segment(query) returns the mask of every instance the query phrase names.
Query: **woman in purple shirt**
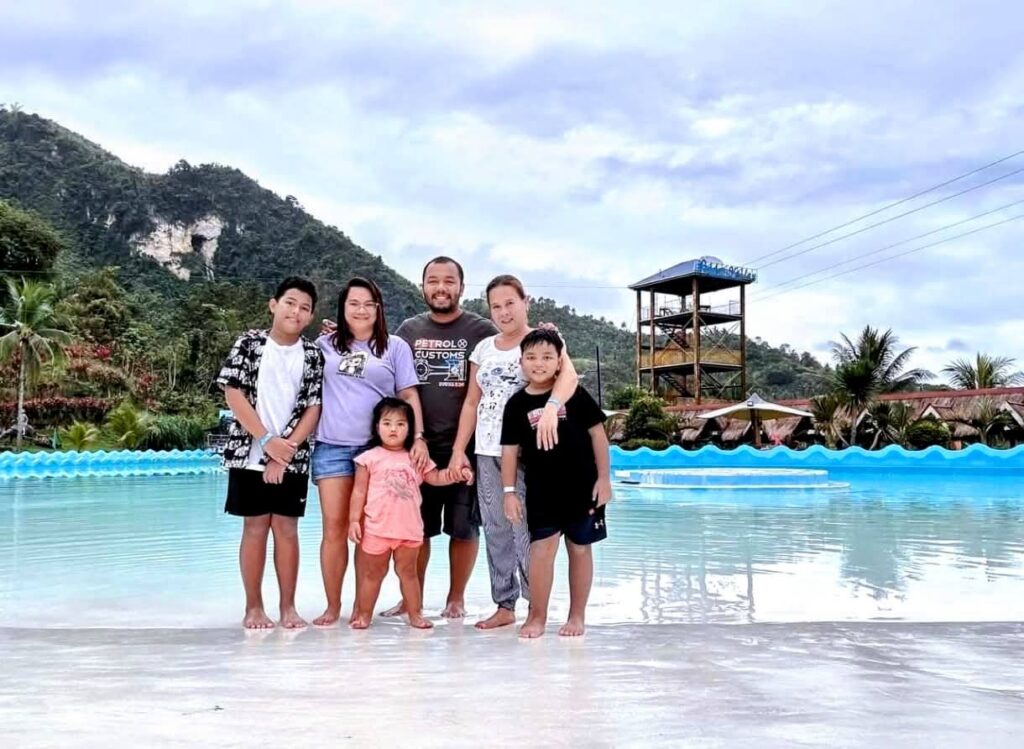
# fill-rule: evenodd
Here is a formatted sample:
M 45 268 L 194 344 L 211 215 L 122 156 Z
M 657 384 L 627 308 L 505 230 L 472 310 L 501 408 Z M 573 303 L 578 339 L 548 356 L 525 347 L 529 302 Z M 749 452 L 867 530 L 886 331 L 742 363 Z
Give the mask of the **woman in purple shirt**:
M 374 281 L 354 276 L 339 294 L 336 330 L 316 340 L 324 355 L 323 400 L 312 460 L 312 478 L 319 491 L 323 523 L 320 558 L 327 603 L 325 612 L 314 620 L 314 624 L 325 626 L 335 623 L 340 617 L 342 583 L 348 563 L 348 530 L 349 504 L 355 473 L 353 459 L 366 448 L 370 440 L 373 407 L 384 397 L 397 397 L 411 403 L 417 422 L 415 445 L 411 453 L 415 463 L 425 465 L 428 457 L 421 431 L 422 417 L 417 388 L 418 381 L 411 349 L 404 340 L 388 335 L 381 292 Z

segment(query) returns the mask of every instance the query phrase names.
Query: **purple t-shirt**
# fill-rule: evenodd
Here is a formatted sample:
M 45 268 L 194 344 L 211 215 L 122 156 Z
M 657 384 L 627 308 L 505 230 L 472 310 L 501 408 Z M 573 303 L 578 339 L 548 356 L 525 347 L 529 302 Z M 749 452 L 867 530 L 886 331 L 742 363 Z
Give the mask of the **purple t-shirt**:
M 361 446 L 370 442 L 373 407 L 384 397 L 394 397 L 399 391 L 419 384 L 410 347 L 404 340 L 392 335 L 382 357 L 373 355 L 368 342 L 353 341 L 348 353 L 339 353 L 331 343 L 331 336 L 325 335 L 315 341 L 324 354 L 323 398 L 321 415 L 317 431 L 317 440 L 331 444 L 350 446 Z

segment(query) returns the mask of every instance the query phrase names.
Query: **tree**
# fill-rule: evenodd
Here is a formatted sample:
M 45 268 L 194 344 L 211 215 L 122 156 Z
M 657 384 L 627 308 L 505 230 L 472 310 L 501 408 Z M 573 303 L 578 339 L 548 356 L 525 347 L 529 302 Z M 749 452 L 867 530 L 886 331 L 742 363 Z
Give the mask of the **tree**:
M 0 337 L 0 362 L 17 358 L 19 370 L 18 381 L 17 431 L 16 446 L 20 450 L 27 423 L 24 410 L 25 387 L 34 383 L 44 365 L 51 365 L 63 358 L 62 344 L 69 342 L 70 337 L 63 328 L 63 322 L 54 311 L 55 291 L 51 285 L 24 279 L 19 283 L 7 278 L 7 301 L 0 313 L 0 330 L 10 331 Z
M 863 410 L 868 408 L 878 394 L 909 391 L 917 387 L 932 374 L 924 369 L 906 369 L 915 347 L 898 351 L 898 339 L 891 329 L 882 332 L 866 325 L 855 342 L 843 333 L 841 342 L 832 342 L 832 354 L 836 367 L 833 377 L 833 390 L 851 410 L 851 445 L 856 444 L 858 417 Z
M 1011 371 L 1016 360 L 1009 357 L 997 357 L 978 352 L 974 361 L 964 358 L 958 358 L 942 369 L 941 373 L 947 376 L 951 385 L 958 389 L 985 389 L 1015 386 L 1024 382 L 1024 373 Z
M 50 271 L 59 253 L 66 246 L 63 238 L 45 221 L 35 213 L 23 210 L 0 200 L 0 273 L 16 276 L 22 274 L 45 275 Z
M 100 431 L 95 425 L 81 421 L 76 421 L 68 427 L 59 432 L 60 445 L 63 449 L 81 452 L 89 450 L 97 444 L 100 438 Z
M 842 434 L 846 426 L 846 421 L 843 414 L 843 403 L 840 397 L 835 393 L 829 393 L 812 398 L 810 402 L 810 409 L 816 429 L 826 442 L 826 446 L 832 449 L 836 448 L 840 443 L 845 444 Z
M 1011 418 L 994 399 L 985 397 L 979 400 L 971 407 L 961 408 L 951 417 L 951 421 L 969 426 L 977 433 L 979 441 L 982 445 L 989 445 L 992 438 L 1000 435 L 1002 428 L 1011 424 Z

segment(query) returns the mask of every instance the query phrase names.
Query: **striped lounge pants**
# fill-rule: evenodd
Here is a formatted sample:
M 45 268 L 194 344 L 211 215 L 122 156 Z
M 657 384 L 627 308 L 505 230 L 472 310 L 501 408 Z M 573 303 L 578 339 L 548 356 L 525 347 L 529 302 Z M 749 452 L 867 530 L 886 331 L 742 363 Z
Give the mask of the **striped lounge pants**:
M 485 541 L 493 602 L 500 607 L 514 610 L 518 597 L 529 600 L 528 571 L 530 536 L 526 523 L 525 506 L 523 506 L 523 518 L 520 526 L 514 526 L 505 518 L 503 487 L 500 468 L 501 457 L 477 455 L 477 490 Z M 520 501 L 525 495 L 524 473 L 520 465 L 516 480 Z

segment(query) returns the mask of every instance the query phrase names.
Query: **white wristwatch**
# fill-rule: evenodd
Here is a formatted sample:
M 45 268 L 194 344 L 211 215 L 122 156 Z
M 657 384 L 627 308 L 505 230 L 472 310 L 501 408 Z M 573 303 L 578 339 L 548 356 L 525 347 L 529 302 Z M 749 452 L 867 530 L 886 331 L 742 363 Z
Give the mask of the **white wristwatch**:
M 506 486 L 502 488 L 504 494 L 518 494 L 517 488 L 514 486 Z

